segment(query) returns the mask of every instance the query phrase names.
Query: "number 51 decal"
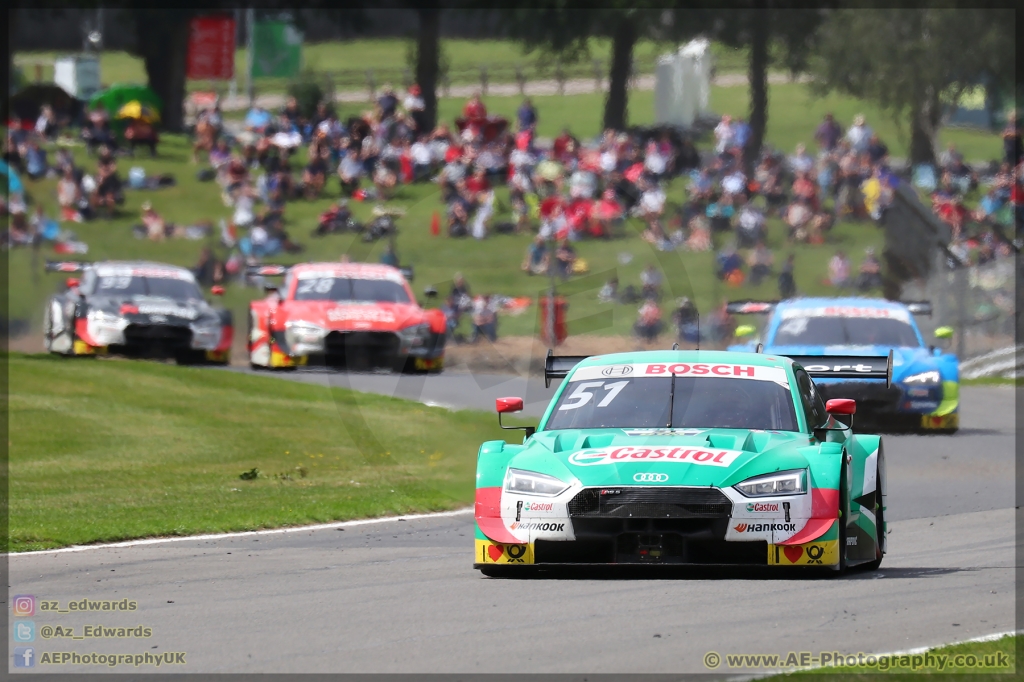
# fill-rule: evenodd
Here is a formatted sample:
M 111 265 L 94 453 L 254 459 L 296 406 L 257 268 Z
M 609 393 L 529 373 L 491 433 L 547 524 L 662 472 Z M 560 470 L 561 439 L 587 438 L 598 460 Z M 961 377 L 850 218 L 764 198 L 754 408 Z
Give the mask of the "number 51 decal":
M 560 411 L 577 409 L 589 403 L 594 396 L 593 392 L 587 389 L 602 389 L 607 392 L 596 406 L 600 408 L 608 406 L 629 382 L 629 380 L 607 383 L 603 381 L 591 382 L 582 382 L 576 386 L 575 390 L 568 396 L 568 400 L 576 402 L 566 402 L 558 408 Z

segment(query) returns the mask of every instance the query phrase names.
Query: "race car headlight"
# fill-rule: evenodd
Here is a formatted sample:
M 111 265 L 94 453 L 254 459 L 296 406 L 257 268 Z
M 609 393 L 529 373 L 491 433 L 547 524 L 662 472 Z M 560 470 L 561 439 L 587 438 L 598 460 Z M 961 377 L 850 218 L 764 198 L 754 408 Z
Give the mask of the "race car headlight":
M 315 352 L 323 349 L 326 330 L 319 326 L 308 322 L 300 321 L 290 321 L 285 323 L 285 339 L 290 349 L 299 352 Z
M 735 485 L 734 488 L 746 497 L 760 497 L 804 494 L 806 490 L 806 470 L 801 469 L 754 477 Z
M 189 326 L 192 332 L 192 347 L 210 350 L 215 348 L 220 342 L 221 330 L 220 320 L 218 317 L 200 318 Z
M 406 345 L 413 346 L 420 346 L 426 343 L 430 330 L 430 324 L 425 323 L 408 327 L 399 331 L 399 335 L 401 339 Z
M 118 315 L 99 310 L 91 310 L 87 316 L 87 326 L 89 334 L 98 343 L 102 345 L 109 345 L 123 342 L 124 338 L 123 333 L 128 324 L 128 320 Z
M 931 371 L 922 372 L 908 377 L 903 380 L 903 383 L 921 385 L 929 385 L 938 384 L 941 379 L 939 372 L 936 370 L 929 370 Z
M 509 469 L 506 474 L 504 488 L 508 492 L 550 497 L 559 495 L 567 489 L 569 485 L 557 478 L 543 474 L 515 469 Z

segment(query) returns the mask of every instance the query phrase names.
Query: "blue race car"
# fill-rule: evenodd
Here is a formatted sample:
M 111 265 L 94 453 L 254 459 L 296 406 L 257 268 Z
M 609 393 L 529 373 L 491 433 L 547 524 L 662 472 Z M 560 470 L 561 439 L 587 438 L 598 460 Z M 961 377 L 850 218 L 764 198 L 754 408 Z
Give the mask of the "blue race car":
M 959 428 L 959 362 L 956 356 L 926 343 L 913 314 L 931 315 L 931 305 L 927 302 L 902 303 L 880 299 L 852 298 L 803 298 L 778 302 L 744 301 L 730 302 L 727 309 L 732 314 L 764 314 L 770 316 L 761 338 L 728 349 L 753 351 L 761 344 L 763 352 L 791 357 L 810 371 L 844 373 L 844 378 L 819 377 L 815 382 L 824 398 L 839 397 L 856 399 L 859 417 L 865 417 L 879 428 L 887 430 L 911 430 L 935 433 L 953 433 Z M 867 356 L 886 355 L 891 350 L 893 354 L 893 381 L 889 388 L 880 382 L 849 378 L 850 372 L 857 373 L 857 367 L 838 364 L 817 366 L 814 358 L 842 356 Z M 954 331 L 948 327 L 941 327 L 934 332 L 937 339 L 948 340 Z M 745 325 L 737 328 L 737 336 L 756 335 L 756 327 Z

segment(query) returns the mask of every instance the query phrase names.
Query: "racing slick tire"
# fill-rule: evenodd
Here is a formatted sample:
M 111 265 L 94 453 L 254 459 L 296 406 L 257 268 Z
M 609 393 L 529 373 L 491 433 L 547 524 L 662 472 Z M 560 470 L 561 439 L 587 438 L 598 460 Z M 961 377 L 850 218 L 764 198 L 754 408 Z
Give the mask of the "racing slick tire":
M 885 541 L 885 532 L 884 509 L 882 502 L 881 477 L 881 467 L 876 468 L 876 488 L 874 515 L 875 515 L 876 539 L 875 547 L 876 551 L 876 558 L 872 561 L 862 565 L 860 568 L 865 571 L 876 571 L 880 566 L 884 557 L 884 553 L 883 549 Z
M 833 575 L 838 577 L 844 574 L 847 569 L 846 547 L 847 543 L 847 523 L 850 516 L 849 505 L 849 493 L 847 489 L 848 473 L 849 466 L 847 462 L 848 454 L 843 450 L 843 461 L 839 487 L 840 493 L 838 507 L 839 531 L 839 556 L 838 563 L 833 569 Z
M 65 356 L 75 356 L 74 346 L 75 336 L 73 326 L 69 326 L 57 333 L 54 332 L 54 314 L 63 317 L 59 300 L 51 299 L 48 303 L 44 311 L 43 334 L 44 349 L 50 353 Z M 55 340 L 58 346 L 62 345 L 60 337 L 65 337 L 66 350 L 54 349 Z

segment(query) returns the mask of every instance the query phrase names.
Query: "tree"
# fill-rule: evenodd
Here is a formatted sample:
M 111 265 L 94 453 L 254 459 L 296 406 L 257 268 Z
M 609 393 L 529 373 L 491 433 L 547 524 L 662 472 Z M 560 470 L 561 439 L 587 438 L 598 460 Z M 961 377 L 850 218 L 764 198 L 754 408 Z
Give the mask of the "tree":
M 595 5 L 584 0 L 536 0 L 532 2 L 519 3 L 513 8 L 503 10 L 509 36 L 522 42 L 527 52 L 539 51 L 543 57 L 554 56 L 567 61 L 574 61 L 589 54 L 590 40 L 596 37 L 611 38 L 612 45 L 609 69 L 609 89 L 605 100 L 603 123 L 605 128 L 624 130 L 628 124 L 628 88 L 632 70 L 634 46 L 643 37 L 664 39 L 678 38 L 688 34 L 695 23 L 686 19 L 700 11 L 674 12 L 660 3 L 657 8 L 651 2 L 630 2 L 618 0 L 602 5 Z
M 201 9 L 183 8 L 160 9 L 142 5 L 127 9 L 134 23 L 136 36 L 134 53 L 144 60 L 148 84 L 163 101 L 162 124 L 167 130 L 178 131 L 183 129 L 189 30 L 190 20 L 197 15 L 231 12 L 234 8 L 226 3 L 212 2 Z M 365 25 L 365 17 L 359 4 L 349 3 L 344 9 L 328 3 L 306 2 L 303 12 L 291 13 L 300 30 L 305 20 L 316 19 L 349 25 L 358 30 Z M 292 6 L 283 2 L 270 2 L 262 5 L 257 15 L 276 15 Z
M 795 7 L 780 0 L 749 0 L 726 9 L 708 10 L 704 18 L 710 35 L 732 47 L 749 48 L 748 75 L 750 97 L 749 120 L 751 137 L 745 151 L 745 162 L 749 169 L 760 155 L 767 129 L 769 96 L 768 71 L 773 64 L 781 65 L 792 73 L 802 70 L 816 43 L 817 29 L 824 17 L 821 10 Z
M 813 62 L 814 89 L 820 93 L 836 91 L 874 102 L 893 117 L 904 131 L 910 126 L 910 163 L 935 163 L 935 151 L 945 103 L 956 102 L 966 89 L 983 82 L 1014 92 L 1015 19 L 1013 10 L 978 9 L 965 5 L 951 8 L 926 8 L 835 10 L 830 13 L 820 32 L 820 47 Z
M 437 119 L 437 97 L 436 93 L 439 69 L 440 50 L 439 46 L 440 32 L 440 8 L 425 6 L 416 6 L 418 18 L 416 64 L 416 81 L 420 88 L 424 103 L 425 127 L 429 130 L 435 127 Z

